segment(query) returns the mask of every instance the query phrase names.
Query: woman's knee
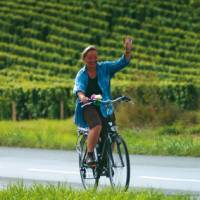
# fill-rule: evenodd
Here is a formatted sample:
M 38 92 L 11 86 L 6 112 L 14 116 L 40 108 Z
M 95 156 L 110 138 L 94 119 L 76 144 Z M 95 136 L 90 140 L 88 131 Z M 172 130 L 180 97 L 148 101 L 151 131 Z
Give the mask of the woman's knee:
M 102 129 L 102 125 L 100 124 L 99 124 L 94 127 L 93 128 L 94 130 L 99 132 L 100 133 Z

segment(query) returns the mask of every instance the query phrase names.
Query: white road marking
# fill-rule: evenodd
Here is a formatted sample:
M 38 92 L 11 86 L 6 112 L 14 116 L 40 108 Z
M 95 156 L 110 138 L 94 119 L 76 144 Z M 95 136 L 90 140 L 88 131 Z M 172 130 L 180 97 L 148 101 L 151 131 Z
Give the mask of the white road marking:
M 28 171 L 37 172 L 52 173 L 66 174 L 79 175 L 80 175 L 80 173 L 75 171 L 71 171 L 57 170 L 43 169 L 31 168 L 29 169 L 28 170 Z
M 161 177 L 147 176 L 140 176 L 140 178 L 145 179 L 152 179 L 156 180 L 171 181 L 186 182 L 191 182 L 200 183 L 200 180 L 198 179 L 187 179 L 175 178 Z

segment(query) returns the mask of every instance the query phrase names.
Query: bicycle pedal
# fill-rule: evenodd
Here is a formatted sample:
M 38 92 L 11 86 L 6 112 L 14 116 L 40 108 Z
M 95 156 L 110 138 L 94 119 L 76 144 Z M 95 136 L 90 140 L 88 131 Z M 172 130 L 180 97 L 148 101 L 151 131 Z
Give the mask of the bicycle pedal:
M 96 168 L 96 163 L 94 164 L 93 165 L 92 163 L 91 168 Z
M 94 164 L 88 164 L 87 166 L 92 169 L 95 169 L 96 167 L 96 163 Z
M 90 168 L 96 168 L 96 163 L 87 163 L 89 164 L 85 163 L 86 166 Z

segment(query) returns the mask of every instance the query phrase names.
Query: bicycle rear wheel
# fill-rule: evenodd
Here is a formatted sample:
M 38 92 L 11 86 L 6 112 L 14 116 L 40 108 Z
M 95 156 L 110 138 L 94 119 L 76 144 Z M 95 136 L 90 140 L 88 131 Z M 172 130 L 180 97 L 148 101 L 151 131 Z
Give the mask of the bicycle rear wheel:
M 83 136 L 80 142 L 79 162 L 79 166 L 81 179 L 83 185 L 85 189 L 96 189 L 98 185 L 99 179 L 98 175 L 97 177 L 96 169 L 94 168 L 92 168 L 85 164 L 85 159 L 87 151 L 86 137 L 84 136 Z
M 124 140 L 119 136 L 117 136 L 113 139 L 112 144 L 110 150 L 109 156 L 109 160 L 110 174 L 110 178 L 111 186 L 114 188 L 122 189 L 123 190 L 127 190 L 129 186 L 130 178 L 130 163 L 129 156 L 126 144 Z

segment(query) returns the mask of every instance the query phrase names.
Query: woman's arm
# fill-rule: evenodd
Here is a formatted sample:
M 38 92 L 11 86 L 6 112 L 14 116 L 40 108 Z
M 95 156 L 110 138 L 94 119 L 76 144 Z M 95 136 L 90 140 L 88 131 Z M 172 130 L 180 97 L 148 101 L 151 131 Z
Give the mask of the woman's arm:
M 122 57 L 115 61 L 107 61 L 103 63 L 106 65 L 106 66 L 111 76 L 111 77 L 118 71 L 119 71 L 125 67 L 129 64 L 131 58 L 132 42 L 132 38 L 130 37 L 126 37 L 124 41 L 124 46 L 125 50 L 123 55 L 122 56 Z
M 87 82 L 86 78 L 87 78 L 84 73 L 84 69 L 81 69 L 77 74 L 76 76 L 74 85 L 73 92 L 77 97 L 78 93 L 79 92 L 85 93 L 87 84 Z

